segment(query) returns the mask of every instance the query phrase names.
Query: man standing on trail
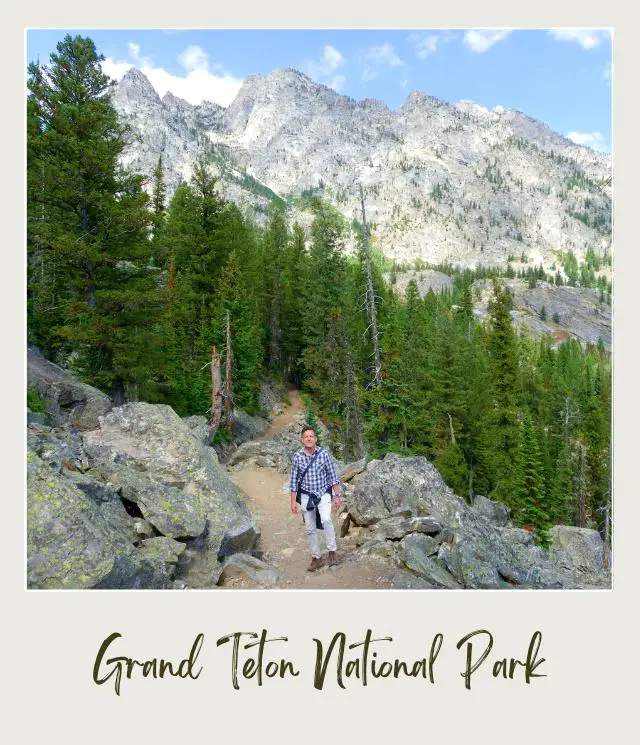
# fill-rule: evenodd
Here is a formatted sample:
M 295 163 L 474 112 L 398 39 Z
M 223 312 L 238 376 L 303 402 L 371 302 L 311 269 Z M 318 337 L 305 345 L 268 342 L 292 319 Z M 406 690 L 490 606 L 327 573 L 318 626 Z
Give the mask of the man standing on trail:
M 328 451 L 317 445 L 317 438 L 314 428 L 306 426 L 302 431 L 301 440 L 304 447 L 297 451 L 293 457 L 290 487 L 291 512 L 297 515 L 300 504 L 303 514 L 312 561 L 307 570 L 313 572 L 323 566 L 317 532 L 317 528 L 324 529 L 326 546 L 328 550 L 328 562 L 330 566 L 337 564 L 336 551 L 336 536 L 331 517 L 332 491 L 336 512 L 340 507 L 340 496 L 339 481 L 336 470 Z

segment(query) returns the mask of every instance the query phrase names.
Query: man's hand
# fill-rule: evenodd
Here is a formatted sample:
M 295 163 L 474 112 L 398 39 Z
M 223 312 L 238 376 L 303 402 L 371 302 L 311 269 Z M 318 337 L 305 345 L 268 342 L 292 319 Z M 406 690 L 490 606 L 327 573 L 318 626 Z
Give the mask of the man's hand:
M 290 508 L 292 514 L 296 515 L 298 514 L 299 506 L 296 500 L 296 493 L 291 491 Z
M 333 502 L 335 509 L 336 512 L 338 512 L 340 508 L 341 502 L 341 498 L 339 493 L 333 495 Z

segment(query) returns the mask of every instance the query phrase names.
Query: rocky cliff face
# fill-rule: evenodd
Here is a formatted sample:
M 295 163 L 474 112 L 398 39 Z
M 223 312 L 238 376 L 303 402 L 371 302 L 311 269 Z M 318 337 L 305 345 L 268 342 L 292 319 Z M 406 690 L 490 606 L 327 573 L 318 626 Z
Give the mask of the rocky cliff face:
M 314 193 L 333 204 L 349 222 L 360 217 L 357 186 L 362 182 L 375 243 L 387 256 L 403 261 L 418 258 L 434 263 L 449 261 L 458 265 L 505 264 L 509 255 L 526 254 L 532 262 L 551 265 L 562 251 L 572 250 L 581 258 L 589 246 L 599 254 L 611 249 L 611 157 L 577 145 L 524 114 L 499 107 L 489 110 L 470 102 L 447 103 L 415 90 L 395 113 L 376 100 L 353 101 L 293 70 L 277 70 L 266 76 L 249 76 L 228 109 L 207 102 L 195 107 L 169 93 L 161 100 L 141 72 L 132 68 L 113 91 L 113 101 L 121 117 L 137 136 L 125 152 L 124 163 L 148 175 L 162 154 L 170 194 L 182 178 L 189 180 L 196 157 L 204 156 L 219 175 L 223 195 L 263 215 L 271 198 L 283 198 L 293 217 L 305 223 L 303 192 Z

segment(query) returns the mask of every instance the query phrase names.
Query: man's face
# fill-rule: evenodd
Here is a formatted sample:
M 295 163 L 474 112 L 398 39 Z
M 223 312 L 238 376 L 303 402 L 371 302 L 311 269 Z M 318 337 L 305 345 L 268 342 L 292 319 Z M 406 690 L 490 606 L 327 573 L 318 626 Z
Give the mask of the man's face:
M 302 442 L 304 447 L 312 450 L 315 446 L 317 438 L 313 430 L 306 430 L 302 436 Z

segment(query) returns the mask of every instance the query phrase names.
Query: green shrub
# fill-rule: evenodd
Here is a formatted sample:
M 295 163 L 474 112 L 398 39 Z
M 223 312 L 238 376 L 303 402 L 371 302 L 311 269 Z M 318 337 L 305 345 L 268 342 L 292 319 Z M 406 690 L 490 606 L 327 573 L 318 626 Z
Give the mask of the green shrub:
M 42 399 L 33 385 L 29 385 L 27 389 L 27 407 L 33 412 L 47 414 L 48 412 L 46 405 L 43 399 Z

